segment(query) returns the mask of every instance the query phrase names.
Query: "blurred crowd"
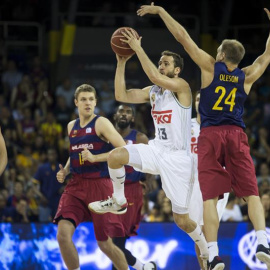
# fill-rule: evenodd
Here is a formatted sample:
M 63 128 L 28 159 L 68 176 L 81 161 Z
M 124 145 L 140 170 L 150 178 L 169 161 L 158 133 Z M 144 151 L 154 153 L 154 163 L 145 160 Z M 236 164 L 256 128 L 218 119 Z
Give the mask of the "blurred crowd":
M 68 158 L 69 144 L 66 128 L 68 121 L 77 118 L 77 112 L 74 103 L 74 92 L 77 87 L 70 78 L 66 78 L 54 89 L 50 89 L 49 83 L 48 72 L 39 57 L 34 57 L 27 68 L 21 70 L 17 67 L 17 63 L 12 59 L 6 62 L 1 77 L 0 100 L 0 124 L 6 143 L 8 154 L 8 165 L 0 180 L 0 221 L 5 222 L 47 222 L 51 221 L 55 213 L 64 185 L 57 183 L 56 174 L 59 168 L 59 163 L 64 164 Z M 247 126 L 246 130 L 251 148 L 251 153 L 256 169 L 258 184 L 265 212 L 266 219 L 270 221 L 270 138 L 269 134 L 270 126 L 270 76 L 267 72 L 260 81 L 254 85 L 246 103 L 244 118 Z M 166 197 L 160 185 L 160 180 L 157 176 L 154 191 L 144 196 L 143 220 L 149 222 L 159 222 L 172 221 L 172 211 L 170 201 Z M 98 92 L 98 104 L 96 113 L 106 116 L 111 120 L 117 105 L 114 98 L 113 86 L 105 81 L 101 83 L 93 79 L 91 82 Z M 136 120 L 133 127 L 146 134 L 150 138 L 154 138 L 154 132 L 149 105 L 145 104 L 136 107 Z M 236 221 L 247 220 L 247 209 L 245 203 L 231 194 L 224 216 L 222 221 Z
M 16 59 L 4 55 L 0 65 L 0 125 L 6 143 L 8 154 L 8 165 L 0 180 L 0 222 L 51 222 L 57 208 L 58 202 L 65 185 L 59 184 L 56 179 L 56 174 L 59 168 L 59 164 L 64 164 L 68 158 L 69 144 L 66 127 L 68 122 L 78 117 L 74 102 L 74 93 L 77 85 L 72 77 L 67 77 L 56 87 L 52 89 L 45 61 L 36 56 L 22 63 Z M 255 166 L 260 194 L 265 213 L 266 220 L 270 222 L 270 93 L 270 71 L 269 68 L 262 77 L 254 86 L 246 102 L 244 118 L 252 156 Z M 134 27 L 141 22 L 133 16 L 129 16 L 140 4 L 136 4 L 132 1 L 126 1 L 126 5 L 118 5 L 109 1 L 101 1 L 93 6 L 86 1 L 80 1 L 79 11 L 99 12 L 97 17 L 92 15 L 90 25 L 97 27 L 103 27 L 115 25 L 128 25 Z M 50 13 L 49 5 L 44 1 L 35 0 L 19 1 L 2 0 L 0 4 L 0 19 L 10 21 L 15 20 L 44 22 Z M 172 213 L 171 204 L 161 188 L 160 180 L 157 176 L 154 191 L 144 196 L 143 221 L 150 222 L 172 222 Z M 96 88 L 98 95 L 98 104 L 96 113 L 112 119 L 117 103 L 115 102 L 113 85 L 110 80 L 96 81 L 92 78 L 88 81 Z M 136 106 L 136 119 L 134 128 L 146 134 L 150 139 L 154 137 L 154 131 L 149 104 Z M 247 207 L 245 203 L 231 194 L 222 221 L 238 221 L 247 220 Z M 101 16 L 102 12 L 107 13 L 116 12 L 127 12 L 127 16 L 118 21 L 117 16 Z M 161 20 L 155 20 L 150 17 L 148 22 L 144 20 L 143 25 L 157 27 L 161 24 Z M 60 2 L 60 12 L 66 12 L 69 0 Z M 173 0 L 170 9 L 176 13 L 179 9 L 179 4 Z M 194 83 L 190 80 L 194 93 L 198 90 Z M 194 8 L 192 1 L 184 8 Z M 254 58 L 250 49 L 250 54 L 244 58 Z

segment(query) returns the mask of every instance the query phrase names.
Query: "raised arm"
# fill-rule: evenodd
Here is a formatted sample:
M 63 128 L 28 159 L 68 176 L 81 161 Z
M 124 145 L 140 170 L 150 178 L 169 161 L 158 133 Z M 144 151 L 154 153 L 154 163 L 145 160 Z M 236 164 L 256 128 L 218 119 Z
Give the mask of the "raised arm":
M 168 29 L 179 43 L 181 43 L 185 50 L 196 64 L 203 70 L 213 71 L 208 69 L 212 67 L 215 62 L 215 59 L 197 46 L 197 44 L 193 41 L 188 33 L 182 25 L 181 25 L 167 13 L 165 9 L 159 6 L 154 6 L 153 1 L 151 5 L 143 5 L 137 12 L 138 16 L 143 16 L 147 14 L 158 14 L 161 18 L 165 24 Z
M 245 90 L 248 95 L 249 93 L 252 85 L 256 80 L 260 78 L 268 66 L 270 62 L 270 33 L 266 42 L 266 47 L 264 53 L 257 58 L 253 63 L 253 64 L 249 66 L 242 69 L 245 73 L 246 74 L 245 85 Z M 266 9 L 264 9 L 270 21 L 270 14 L 269 10 L 265 8 Z
M 149 92 L 151 87 L 150 86 L 142 89 L 132 89 L 128 90 L 126 89 L 125 74 L 125 69 L 126 63 L 129 58 L 127 58 L 116 55 L 117 59 L 117 67 L 115 77 L 115 97 L 117 101 L 128 103 L 145 103 L 149 101 Z
M 170 91 L 177 92 L 189 92 L 190 90 L 189 86 L 187 82 L 181 78 L 177 77 L 173 78 L 167 76 L 160 73 L 158 69 L 152 62 L 147 55 L 141 46 L 141 36 L 139 40 L 138 40 L 133 32 L 126 30 L 126 31 L 122 33 L 125 37 L 127 39 L 122 39 L 122 41 L 128 43 L 131 48 L 135 51 L 144 71 L 148 77 L 151 82 L 165 89 L 172 90 Z

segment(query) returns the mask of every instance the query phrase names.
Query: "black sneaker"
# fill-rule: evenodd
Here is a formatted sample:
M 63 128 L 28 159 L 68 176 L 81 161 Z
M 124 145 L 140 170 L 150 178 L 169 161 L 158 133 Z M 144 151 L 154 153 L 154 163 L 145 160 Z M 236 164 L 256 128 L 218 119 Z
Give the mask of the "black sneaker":
M 265 263 L 269 265 L 270 263 L 270 248 L 267 248 L 261 244 L 257 246 L 256 255 L 256 256 L 260 261 Z
M 215 256 L 213 260 L 209 263 L 208 261 L 207 268 L 208 266 L 207 270 L 223 270 L 225 267 L 225 265 L 221 258 L 219 256 Z

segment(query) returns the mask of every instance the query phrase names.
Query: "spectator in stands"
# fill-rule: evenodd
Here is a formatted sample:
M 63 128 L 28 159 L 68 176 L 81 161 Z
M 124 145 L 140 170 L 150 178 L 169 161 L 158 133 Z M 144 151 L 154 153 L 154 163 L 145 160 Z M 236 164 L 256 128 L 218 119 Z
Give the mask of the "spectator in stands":
M 270 222 L 270 191 L 269 189 L 265 191 L 261 196 L 261 202 L 264 210 L 265 218 L 266 222 Z
M 45 122 L 41 124 L 40 131 L 40 135 L 41 135 L 45 138 L 45 142 L 51 147 L 57 147 L 58 150 L 59 142 L 61 141 L 62 137 L 63 129 L 60 123 L 57 122 L 53 113 L 51 111 L 47 113 Z
M 240 207 L 238 203 L 238 199 L 236 198 L 235 194 L 231 192 L 229 196 L 228 202 L 225 209 L 221 220 L 224 221 L 242 221 L 243 219 L 242 213 L 241 212 Z
M 19 71 L 18 70 L 15 61 L 11 60 L 9 60 L 7 64 L 7 68 L 6 69 L 3 73 L 2 78 L 3 90 L 5 98 L 9 101 L 10 99 L 10 94 L 12 90 L 13 89 L 21 82 L 22 78 L 22 73 Z
M 160 214 L 160 218 L 161 222 L 172 222 L 174 221 L 173 217 L 171 201 L 170 202 L 169 198 L 165 197 L 163 200 L 162 205 L 161 203 Z
M 52 218 L 54 217 L 56 212 L 61 195 L 63 191 L 64 186 L 56 180 L 56 175 L 59 170 L 59 165 L 57 153 L 55 149 L 53 148 L 49 148 L 47 152 L 48 162 L 45 163 L 39 166 L 34 176 L 34 181 L 39 183 L 40 187 L 40 191 L 42 195 L 46 198 L 48 207 L 50 208 L 50 213 Z
M 257 181 L 259 185 L 263 180 L 267 180 L 270 184 L 270 180 L 269 165 L 268 167 L 267 163 L 262 163 L 260 166 L 260 172 L 258 178 L 257 176 Z
M 16 207 L 17 203 L 22 199 L 27 201 L 27 197 L 24 194 L 23 183 L 19 181 L 17 181 L 14 186 L 14 194 L 10 196 L 9 197 L 7 201 L 7 206 L 9 207 L 11 206 Z
M 42 65 L 42 64 L 41 60 L 39 56 L 35 56 L 33 59 L 32 64 L 32 66 L 30 70 L 29 75 L 31 79 L 33 86 L 35 90 L 35 92 L 37 92 L 38 86 L 41 81 L 45 79 L 49 79 L 47 77 L 47 73 L 45 69 Z
M 270 189 L 270 184 L 268 180 L 266 179 L 265 179 L 261 181 L 258 186 L 259 188 L 259 194 L 261 195 L 265 193 L 266 191 Z
M 16 141 L 17 139 L 16 123 L 15 122 L 11 113 L 10 109 L 7 107 L 5 106 L 0 108 L 0 124 L 2 131 L 3 135 L 4 134 L 6 129 L 10 129 L 11 130 L 11 134 L 12 140 Z
M 32 108 L 34 102 L 34 93 L 35 95 L 34 89 L 31 82 L 29 75 L 25 74 L 26 75 L 23 75 L 21 82 L 16 86 L 12 89 L 10 102 L 10 106 L 13 110 L 14 109 L 17 101 L 20 100 L 22 108 L 27 108 L 25 107 Z
M 70 79 L 69 78 L 65 78 L 62 83 L 62 84 L 57 87 L 55 93 L 56 97 L 61 95 L 65 97 L 68 107 L 73 109 L 74 107 L 74 97 L 75 87 L 72 86 L 72 83 Z
M 56 103 L 53 111 L 55 116 L 58 123 L 60 123 L 63 129 L 66 129 L 67 125 L 69 122 L 71 118 L 71 113 L 72 115 L 73 110 L 67 106 L 66 98 L 64 96 L 60 95 L 56 97 Z
M 22 198 L 18 200 L 15 207 L 13 206 L 9 207 L 7 211 L 7 215 L 4 219 L 5 222 L 25 223 L 29 223 L 28 210 L 28 203 L 26 199 L 24 199 Z
M 263 162 L 265 162 L 270 163 L 270 146 L 268 134 L 269 134 L 265 127 L 260 127 L 258 131 L 258 137 L 254 146 L 254 148 L 252 152 L 252 155 L 257 159 L 257 163 L 259 164 Z
M 24 108 L 23 111 L 23 118 L 22 120 L 17 122 L 17 126 L 18 136 L 23 146 L 25 144 L 30 144 L 34 143 L 34 142 L 37 132 L 36 124 L 33 115 L 33 113 L 30 108 Z

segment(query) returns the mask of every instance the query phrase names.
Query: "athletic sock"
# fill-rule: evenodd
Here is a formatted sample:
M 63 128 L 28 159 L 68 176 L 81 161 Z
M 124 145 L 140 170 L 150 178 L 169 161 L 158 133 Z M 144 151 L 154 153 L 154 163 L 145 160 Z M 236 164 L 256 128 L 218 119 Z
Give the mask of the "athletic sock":
M 199 225 L 197 223 L 197 226 L 193 232 L 189 233 L 188 234 L 198 246 L 200 250 L 201 255 L 206 255 L 208 254 L 207 243 L 203 233 Z
M 116 200 L 118 204 L 122 205 L 122 204 L 126 203 L 126 200 L 124 192 L 125 174 L 125 168 L 123 165 L 121 168 L 117 169 L 113 169 L 109 168 L 109 172 L 113 185 L 113 196 Z
M 269 248 L 269 245 L 267 239 L 267 235 L 265 230 L 258 230 L 260 231 L 256 231 L 257 241 L 259 245 L 261 244 L 267 248 Z
M 136 262 L 135 263 L 132 267 L 137 270 L 143 270 L 143 263 L 136 258 Z
M 208 242 L 207 246 L 208 244 L 209 258 L 209 262 L 212 262 L 214 258 L 214 257 L 218 256 L 218 247 L 217 242 Z

